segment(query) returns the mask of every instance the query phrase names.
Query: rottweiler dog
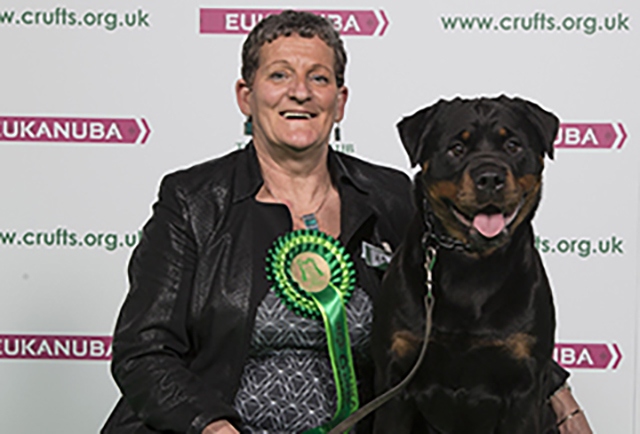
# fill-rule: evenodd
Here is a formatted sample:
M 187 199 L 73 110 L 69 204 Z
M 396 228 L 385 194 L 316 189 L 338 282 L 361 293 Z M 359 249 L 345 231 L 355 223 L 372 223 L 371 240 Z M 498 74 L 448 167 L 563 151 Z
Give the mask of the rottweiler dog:
M 491 98 L 442 100 L 398 122 L 400 137 L 413 165 L 422 166 L 415 179 L 415 194 L 418 211 L 388 269 L 374 307 L 372 346 L 376 370 L 376 390 L 382 393 L 401 381 L 416 361 L 424 340 L 426 279 L 425 250 L 435 249 L 431 290 L 435 300 L 426 356 L 414 377 L 402 393 L 376 411 L 374 433 L 379 434 L 535 434 L 555 432 L 553 415 L 546 400 L 549 394 L 555 329 L 555 314 L 550 286 L 540 257 L 535 247 L 531 222 L 541 197 L 541 183 L 545 155 L 553 159 L 553 144 L 559 124 L 557 117 L 533 103 L 522 99 L 502 96 Z

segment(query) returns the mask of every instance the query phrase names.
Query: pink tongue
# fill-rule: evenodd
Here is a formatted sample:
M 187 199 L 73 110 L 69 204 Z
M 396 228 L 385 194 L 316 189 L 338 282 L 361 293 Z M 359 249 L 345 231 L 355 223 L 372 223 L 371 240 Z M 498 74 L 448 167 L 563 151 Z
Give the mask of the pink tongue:
M 473 227 L 477 229 L 481 234 L 487 238 L 491 238 L 496 236 L 503 230 L 505 226 L 505 222 L 503 214 L 494 214 L 490 215 L 486 214 L 479 214 L 474 217 L 473 223 Z

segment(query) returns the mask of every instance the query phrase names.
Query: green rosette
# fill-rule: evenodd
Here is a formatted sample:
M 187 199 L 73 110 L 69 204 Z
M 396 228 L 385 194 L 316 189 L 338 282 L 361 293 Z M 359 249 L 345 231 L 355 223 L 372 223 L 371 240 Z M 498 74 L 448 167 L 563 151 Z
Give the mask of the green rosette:
M 359 406 L 356 379 L 350 347 L 345 305 L 351 297 L 355 286 L 355 269 L 349 255 L 337 240 L 328 235 L 316 230 L 303 229 L 288 233 L 275 240 L 267 255 L 267 275 L 275 292 L 288 308 L 297 314 L 312 319 L 322 320 L 326 332 L 328 349 L 337 390 L 337 410 L 332 420 L 324 425 L 305 432 L 305 434 L 319 434 L 326 433 L 356 410 Z
M 321 312 L 313 296 L 314 291 L 312 287 L 323 289 L 329 285 L 338 291 L 344 303 L 348 302 L 352 295 L 355 283 L 355 270 L 349 255 L 341 244 L 334 238 L 317 230 L 301 229 L 286 234 L 275 240 L 267 255 L 267 275 L 276 293 L 284 302 L 287 306 L 297 314 L 312 319 L 321 319 Z M 309 254 L 315 254 L 321 257 L 329 267 L 328 274 L 318 262 L 317 256 Z M 292 266 L 302 275 L 303 270 L 307 275 L 297 279 L 292 274 Z M 307 288 L 303 288 L 299 282 L 305 276 L 309 281 Z M 327 285 L 320 287 L 325 281 Z M 294 258 L 299 260 L 294 264 Z

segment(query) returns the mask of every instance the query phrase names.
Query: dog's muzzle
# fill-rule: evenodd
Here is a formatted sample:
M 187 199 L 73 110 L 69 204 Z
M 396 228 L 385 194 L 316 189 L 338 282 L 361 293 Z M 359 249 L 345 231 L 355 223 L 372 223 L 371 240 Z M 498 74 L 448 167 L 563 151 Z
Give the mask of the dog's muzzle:
M 465 216 L 453 209 L 453 213 L 462 224 L 470 229 L 472 237 L 476 233 L 487 239 L 492 239 L 505 232 L 517 214 L 519 207 L 509 212 L 505 209 L 505 194 L 508 188 L 510 172 L 506 165 L 492 159 L 481 159 L 466 170 L 472 183 L 474 202 L 473 211 Z

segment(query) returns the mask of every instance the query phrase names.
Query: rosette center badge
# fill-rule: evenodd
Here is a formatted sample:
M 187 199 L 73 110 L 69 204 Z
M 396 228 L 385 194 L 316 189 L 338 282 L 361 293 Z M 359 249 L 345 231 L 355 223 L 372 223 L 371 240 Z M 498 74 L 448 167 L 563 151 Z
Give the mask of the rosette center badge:
M 290 271 L 293 279 L 297 282 L 300 287 L 306 291 L 314 293 L 322 291 L 329 285 L 331 278 L 331 271 L 328 262 L 319 254 L 312 252 L 302 252 L 293 258 Z

